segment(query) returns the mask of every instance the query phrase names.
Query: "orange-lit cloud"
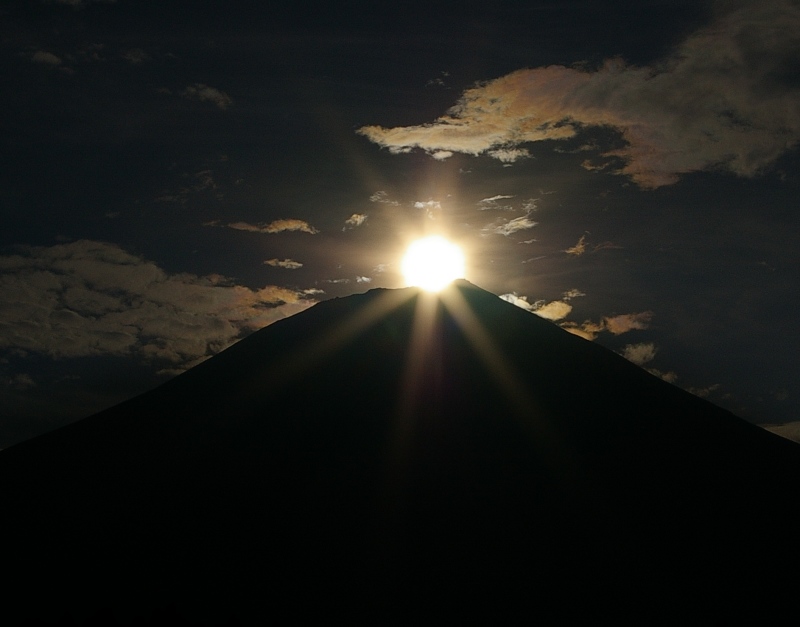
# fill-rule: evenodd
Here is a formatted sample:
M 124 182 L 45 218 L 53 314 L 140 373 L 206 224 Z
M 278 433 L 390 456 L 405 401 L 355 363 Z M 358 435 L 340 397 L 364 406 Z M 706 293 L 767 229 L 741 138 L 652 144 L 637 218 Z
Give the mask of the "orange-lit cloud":
M 603 318 L 605 330 L 615 335 L 619 335 L 632 330 L 640 330 L 647 329 L 654 313 L 650 311 L 636 313 L 626 314 Z
M 682 174 L 713 168 L 724 169 L 746 178 L 757 174 L 800 141 L 800 88 L 793 73 L 800 51 L 800 6 L 790 0 L 737 3 L 712 24 L 693 33 L 667 58 L 650 67 L 636 67 L 614 58 L 595 71 L 556 66 L 520 70 L 465 91 L 458 103 L 443 116 L 430 123 L 404 127 L 364 126 L 358 132 L 393 152 L 407 152 L 416 147 L 441 157 L 442 152 L 489 155 L 507 163 L 528 156 L 523 143 L 571 138 L 587 127 L 612 127 L 619 132 L 626 145 L 598 154 L 600 163 L 590 159 L 586 167 L 608 169 L 628 176 L 642 188 L 654 188 L 675 183 Z
M 298 231 L 316 235 L 319 231 L 304 220 L 294 219 L 282 219 L 267 223 L 252 224 L 244 222 L 229 223 L 227 226 L 233 229 L 246 231 L 273 234 L 288 231 Z M 210 225 L 216 225 L 216 223 L 207 223 Z

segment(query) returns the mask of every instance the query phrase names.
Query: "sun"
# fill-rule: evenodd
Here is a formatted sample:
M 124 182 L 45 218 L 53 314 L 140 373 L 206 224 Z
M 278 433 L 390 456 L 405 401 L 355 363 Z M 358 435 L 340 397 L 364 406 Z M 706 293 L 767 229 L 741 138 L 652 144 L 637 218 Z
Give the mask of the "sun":
M 463 278 L 465 269 L 465 256 L 459 247 L 441 236 L 435 235 L 416 240 L 410 244 L 402 261 L 402 272 L 408 286 L 417 286 L 432 292 L 438 292 L 455 279 Z

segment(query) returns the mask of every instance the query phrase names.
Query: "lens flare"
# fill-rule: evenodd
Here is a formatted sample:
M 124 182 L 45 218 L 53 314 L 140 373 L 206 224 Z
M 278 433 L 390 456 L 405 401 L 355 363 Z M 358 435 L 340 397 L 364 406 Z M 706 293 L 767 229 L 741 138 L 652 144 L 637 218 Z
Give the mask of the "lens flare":
M 417 286 L 432 292 L 438 292 L 454 280 L 464 277 L 465 265 L 464 255 L 459 247 L 441 236 L 430 236 L 415 241 L 410 244 L 402 261 L 402 272 L 408 286 Z

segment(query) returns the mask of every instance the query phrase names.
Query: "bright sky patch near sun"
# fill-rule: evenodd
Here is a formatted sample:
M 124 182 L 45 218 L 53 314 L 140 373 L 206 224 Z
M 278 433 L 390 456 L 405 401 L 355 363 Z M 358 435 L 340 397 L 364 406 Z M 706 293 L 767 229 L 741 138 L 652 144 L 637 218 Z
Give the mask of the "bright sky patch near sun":
M 464 254 L 459 247 L 441 236 L 429 236 L 412 242 L 408 248 L 402 261 L 402 272 L 407 284 L 411 286 L 418 286 L 428 291 L 437 292 L 453 281 L 464 276 L 465 264 Z

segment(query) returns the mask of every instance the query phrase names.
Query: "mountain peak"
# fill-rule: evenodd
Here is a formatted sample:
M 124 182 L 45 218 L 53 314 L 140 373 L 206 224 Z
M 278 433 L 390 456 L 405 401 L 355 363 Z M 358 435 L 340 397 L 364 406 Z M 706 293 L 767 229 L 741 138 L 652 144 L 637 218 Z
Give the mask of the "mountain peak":
M 177 607 L 188 616 L 262 622 L 275 617 L 312 618 L 316 611 L 381 620 L 411 618 L 428 606 L 461 618 L 511 619 L 522 610 L 545 622 L 585 619 L 599 612 L 625 621 L 672 622 L 698 617 L 737 618 L 787 582 L 775 574 L 794 564 L 798 552 L 782 542 L 800 521 L 787 499 L 800 467 L 798 447 L 658 379 L 611 352 L 571 334 L 462 279 L 435 295 L 414 288 L 382 290 L 330 300 L 265 328 L 155 390 L 76 424 L 0 452 L 0 478 L 6 506 L 5 530 L 17 540 L 6 560 L 21 582 L 37 580 L 36 592 L 20 583 L 10 597 L 23 614 L 40 605 L 37 594 L 76 616 L 105 610 L 142 617 Z M 574 604 L 575 589 L 587 604 Z

